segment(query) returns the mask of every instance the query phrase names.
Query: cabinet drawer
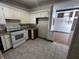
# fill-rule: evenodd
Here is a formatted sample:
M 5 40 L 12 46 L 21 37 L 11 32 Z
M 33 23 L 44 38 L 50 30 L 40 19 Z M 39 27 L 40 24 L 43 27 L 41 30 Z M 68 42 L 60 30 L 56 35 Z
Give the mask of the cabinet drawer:
M 28 39 L 28 31 L 26 29 L 25 34 L 25 39 Z
M 12 47 L 11 40 L 9 39 L 4 40 L 6 41 L 6 45 L 7 49 L 10 49 Z
M 4 52 L 5 51 L 11 48 L 12 46 L 11 40 L 9 35 L 5 35 L 1 36 L 2 43 L 4 48 Z
M 6 47 L 7 49 L 5 40 L 4 36 L 1 36 L 2 43 L 3 45 L 4 51 L 7 50 Z

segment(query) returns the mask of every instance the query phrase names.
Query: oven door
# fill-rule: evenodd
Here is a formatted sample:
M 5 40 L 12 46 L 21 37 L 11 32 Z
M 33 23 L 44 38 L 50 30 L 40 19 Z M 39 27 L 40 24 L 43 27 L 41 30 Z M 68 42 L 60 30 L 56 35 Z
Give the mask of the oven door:
M 24 31 L 15 31 L 17 32 L 13 32 L 11 33 L 12 43 L 15 44 L 23 40 L 25 40 L 25 38 Z

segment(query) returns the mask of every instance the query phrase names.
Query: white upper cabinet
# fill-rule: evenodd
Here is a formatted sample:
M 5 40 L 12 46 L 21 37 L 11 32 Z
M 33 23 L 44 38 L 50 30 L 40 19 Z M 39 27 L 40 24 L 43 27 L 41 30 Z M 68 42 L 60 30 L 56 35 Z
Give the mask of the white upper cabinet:
M 3 10 L 4 9 L 0 7 L 0 24 L 6 24 L 5 18 Z
M 7 19 L 20 19 L 18 18 L 19 16 L 19 12 L 13 9 L 8 8 L 4 8 L 4 12 L 6 20 Z
M 6 20 L 7 19 L 16 19 L 21 20 L 21 23 L 29 23 L 29 17 L 30 19 L 29 15 L 29 12 L 27 12 L 23 10 L 17 9 L 5 8 L 4 7 L 4 12 Z

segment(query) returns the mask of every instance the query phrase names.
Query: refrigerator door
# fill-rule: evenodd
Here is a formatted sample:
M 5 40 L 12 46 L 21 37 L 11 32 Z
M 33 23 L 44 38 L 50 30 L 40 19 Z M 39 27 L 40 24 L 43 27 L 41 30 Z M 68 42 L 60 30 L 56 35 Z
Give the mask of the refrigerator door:
M 74 12 L 73 12 L 71 17 L 70 14 L 72 11 L 65 11 L 63 12 L 57 12 L 57 14 L 56 18 L 54 22 L 54 31 L 67 33 L 70 33 L 72 26 L 73 22 L 74 18 L 73 20 Z

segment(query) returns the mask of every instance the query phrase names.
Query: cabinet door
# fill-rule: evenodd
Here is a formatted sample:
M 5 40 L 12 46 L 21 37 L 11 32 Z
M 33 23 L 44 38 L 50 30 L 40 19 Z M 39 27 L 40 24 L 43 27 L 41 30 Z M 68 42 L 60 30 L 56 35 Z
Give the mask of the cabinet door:
M 0 8 L 0 24 L 6 24 L 4 15 L 3 8 Z
M 8 19 L 8 18 L 11 19 L 15 19 L 16 18 L 15 15 L 16 17 L 15 10 L 7 8 L 4 8 L 5 18 Z
M 4 8 L 3 10 L 5 15 L 5 18 L 8 19 L 20 19 L 20 11 L 19 11 L 12 9 L 8 8 Z
M 0 20 L 3 16 L 2 15 L 2 8 L 0 8 Z
M 28 30 L 25 30 L 25 38 L 27 41 L 28 37 Z
M 1 36 L 2 43 L 3 45 L 4 51 L 7 50 L 5 39 L 5 37 L 3 36 Z
M 11 42 L 10 39 L 6 39 L 6 43 L 7 49 L 9 49 L 13 46 L 11 46 Z
M 12 47 L 11 40 L 10 41 L 10 36 L 9 35 L 5 35 L 5 36 L 6 48 L 9 49 Z

